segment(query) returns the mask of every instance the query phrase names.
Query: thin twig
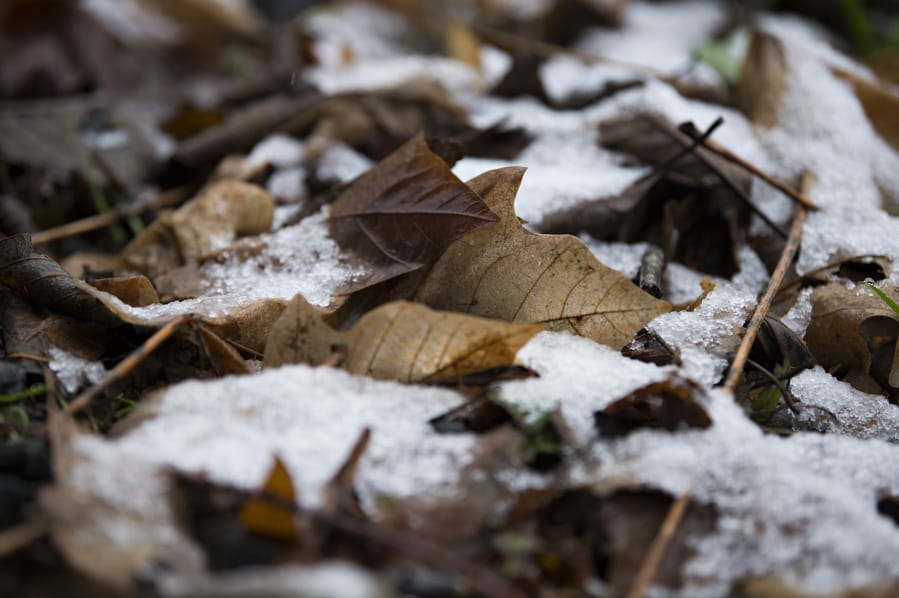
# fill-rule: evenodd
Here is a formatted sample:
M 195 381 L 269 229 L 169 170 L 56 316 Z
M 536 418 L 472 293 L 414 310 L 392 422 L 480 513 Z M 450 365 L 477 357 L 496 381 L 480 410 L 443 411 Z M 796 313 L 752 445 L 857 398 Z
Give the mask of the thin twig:
M 0 534 L 0 558 L 3 558 L 24 547 L 48 533 L 50 527 L 48 521 L 44 519 L 31 519 L 14 527 L 3 530 Z
M 788 407 L 794 413 L 799 413 L 799 409 L 795 398 L 783 382 L 775 375 L 762 365 L 747 357 L 746 363 L 751 366 L 765 377 L 776 386 Z
M 786 239 L 788 234 L 782 227 L 773 221 L 759 208 L 753 203 L 751 199 L 729 175 L 723 171 L 713 162 L 699 152 L 697 146 L 708 148 L 707 143 L 711 141 L 706 131 L 696 137 L 692 137 L 689 146 L 687 140 L 678 135 L 665 124 L 653 119 L 649 120 L 655 127 L 674 141 L 684 145 L 684 151 L 692 151 L 692 155 L 714 174 L 725 186 L 729 188 L 736 198 L 761 219 L 782 238 Z
M 760 327 L 766 316 L 784 278 L 795 256 L 799 246 L 808 211 L 805 207 L 800 206 L 793 220 L 789 235 L 778 262 L 765 291 L 758 303 L 748 324 L 742 340 L 724 383 L 724 388 L 732 391 L 739 381 Z M 807 193 L 812 183 L 812 173 L 806 172 L 803 176 L 801 187 L 803 193 Z
M 75 414 L 87 407 L 92 399 L 116 381 L 121 379 L 133 370 L 137 365 L 158 348 L 167 340 L 183 325 L 193 320 L 195 316 L 189 315 L 183 315 L 172 320 L 159 329 L 136 350 L 113 368 L 106 375 L 100 382 L 85 391 L 71 402 L 65 410 L 66 414 Z
M 34 355 L 26 353 L 15 352 L 13 353 L 9 353 L 3 356 L 2 360 L 22 359 L 29 360 L 42 363 L 49 363 L 50 359 L 44 356 Z
M 746 160 L 735 154 L 712 139 L 704 139 L 699 142 L 711 152 L 751 173 L 782 192 L 806 209 L 814 211 L 820 209 L 812 200 L 807 197 L 807 190 L 797 192 Z M 703 134 L 691 124 L 687 123 L 678 129 L 693 140 L 697 139 Z
M 691 497 L 691 491 L 687 490 L 672 503 L 653 541 L 628 593 L 626 598 L 642 598 L 655 578 L 667 549 L 685 513 Z
M 32 243 L 36 245 L 50 242 L 99 229 L 114 223 L 129 216 L 136 215 L 148 209 L 158 209 L 174 205 L 184 199 L 185 191 L 182 187 L 157 194 L 144 201 L 139 200 L 123 206 L 119 206 L 103 213 L 31 234 Z

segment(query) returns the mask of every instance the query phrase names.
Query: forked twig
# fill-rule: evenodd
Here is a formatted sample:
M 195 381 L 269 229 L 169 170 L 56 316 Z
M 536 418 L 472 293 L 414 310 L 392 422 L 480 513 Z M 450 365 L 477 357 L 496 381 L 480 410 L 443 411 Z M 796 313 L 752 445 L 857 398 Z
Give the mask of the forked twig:
M 751 173 L 782 192 L 808 210 L 819 210 L 818 206 L 807 197 L 807 190 L 802 190 L 798 193 L 746 160 L 735 154 L 725 147 L 713 140 L 701 138 L 703 134 L 691 123 L 685 123 L 677 128 L 692 140 L 697 141 L 709 151 Z
M 71 415 L 79 412 L 89 405 L 93 398 L 116 381 L 121 379 L 133 370 L 137 365 L 158 348 L 167 340 L 183 325 L 194 320 L 195 316 L 191 315 L 182 315 L 172 320 L 160 328 L 137 349 L 108 372 L 100 382 L 83 392 L 68 405 L 63 413 Z
M 738 383 L 761 325 L 767 315 L 774 297 L 778 291 L 799 247 L 804 225 L 808 215 L 808 209 L 800 206 L 793 220 L 789 235 L 778 262 L 765 291 L 759 301 L 747 326 L 739 347 L 723 385 L 725 389 L 732 391 Z M 809 191 L 813 178 L 808 171 L 803 174 L 801 186 L 803 195 Z
M 626 598 L 643 598 L 656 576 L 660 565 L 668 547 L 685 513 L 691 497 L 691 490 L 687 490 L 672 503 L 652 543 L 628 593 Z

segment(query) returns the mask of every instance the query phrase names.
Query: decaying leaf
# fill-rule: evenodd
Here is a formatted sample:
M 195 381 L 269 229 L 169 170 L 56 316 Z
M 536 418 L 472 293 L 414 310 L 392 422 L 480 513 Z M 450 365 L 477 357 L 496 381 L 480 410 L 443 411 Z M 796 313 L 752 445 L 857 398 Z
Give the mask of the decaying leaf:
M 484 174 L 467 183 L 501 219 L 499 225 L 470 233 L 451 245 L 430 270 L 412 298 L 436 309 L 462 312 L 484 317 L 521 323 L 543 323 L 553 330 L 568 331 L 617 348 L 624 346 L 640 328 L 655 317 L 670 310 L 671 305 L 642 291 L 622 274 L 601 264 L 578 238 L 565 235 L 543 235 L 531 233 L 522 227 L 514 212 L 513 203 L 524 172 L 523 168 L 502 168 Z
M 332 235 L 343 248 L 352 252 L 370 267 L 370 275 L 355 282 L 351 290 L 357 290 L 417 269 L 437 258 L 454 241 L 464 234 L 495 222 L 496 218 L 480 197 L 452 174 L 445 162 L 428 148 L 424 136 L 419 134 L 355 181 L 332 205 L 330 213 L 330 227 Z
M 899 334 L 899 317 L 878 297 L 862 286 L 850 291 L 838 283 L 832 283 L 815 289 L 811 297 L 813 309 L 812 318 L 806 334 L 806 343 L 818 362 L 827 369 L 833 371 L 860 390 L 868 392 L 878 392 L 882 389 L 894 394 L 899 387 L 899 365 L 896 354 L 896 341 Z M 887 295 L 897 296 L 894 290 Z
M 885 85 L 878 82 L 862 78 L 844 69 L 834 68 L 833 73 L 851 85 L 869 120 L 879 135 L 895 150 L 899 153 L 899 94 Z
M 640 428 L 660 428 L 673 431 L 682 427 L 695 428 L 708 428 L 711 424 L 711 420 L 705 410 L 695 397 L 703 392 L 700 386 L 691 381 L 677 377 L 671 377 L 665 380 L 648 385 L 636 390 L 627 396 L 615 401 L 594 416 L 595 423 L 600 433 L 605 436 L 622 436 Z
M 127 246 L 123 253 L 124 263 L 129 267 L 153 274 L 166 271 L 189 262 L 193 262 L 203 256 L 228 245 L 240 236 L 259 234 L 268 231 L 271 227 L 274 208 L 274 202 L 265 190 L 257 186 L 237 180 L 223 180 L 210 184 L 198 195 L 176 211 L 160 216 L 155 223 Z
M 768 127 L 773 126 L 779 122 L 782 101 L 786 92 L 789 73 L 789 68 L 782 42 L 771 34 L 756 30 L 753 33 L 742 69 L 738 87 L 738 99 L 740 106 L 753 122 Z
M 240 521 L 248 531 L 271 538 L 287 541 L 296 541 L 298 534 L 298 530 L 292 506 L 296 504 L 296 491 L 285 465 L 280 458 L 275 457 L 272 467 L 258 497 L 251 497 L 242 507 L 239 514 Z
M 347 348 L 343 366 L 351 373 L 406 382 L 460 378 L 468 374 L 515 363 L 517 351 L 534 335 L 544 329 L 542 325 L 513 324 L 454 313 L 434 311 L 422 305 L 408 302 L 390 302 L 366 314 L 346 333 L 338 333 L 323 322 L 321 314 L 298 295 L 287 307 L 275 325 L 265 351 L 264 366 L 275 367 L 289 363 L 309 363 L 318 365 L 326 361 L 335 345 Z

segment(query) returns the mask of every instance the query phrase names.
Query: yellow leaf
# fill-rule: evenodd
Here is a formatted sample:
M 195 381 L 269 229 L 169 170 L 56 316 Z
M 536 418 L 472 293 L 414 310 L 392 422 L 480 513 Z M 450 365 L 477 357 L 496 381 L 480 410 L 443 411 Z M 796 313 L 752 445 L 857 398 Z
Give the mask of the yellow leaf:
M 249 499 L 242 507 L 239 516 L 242 525 L 250 532 L 265 536 L 287 541 L 293 541 L 297 539 L 298 531 L 292 506 L 296 504 L 296 493 L 292 481 L 284 463 L 276 455 L 272 468 L 260 493 L 271 500 L 267 500 L 262 497 Z

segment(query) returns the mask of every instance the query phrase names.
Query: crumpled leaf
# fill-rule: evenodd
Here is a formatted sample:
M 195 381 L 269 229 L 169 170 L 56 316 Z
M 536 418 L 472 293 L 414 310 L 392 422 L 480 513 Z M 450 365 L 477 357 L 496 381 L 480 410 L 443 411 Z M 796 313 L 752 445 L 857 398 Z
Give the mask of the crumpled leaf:
M 268 231 L 271 227 L 275 203 L 265 190 L 257 186 L 237 180 L 222 180 L 209 185 L 198 195 L 176 211 L 162 215 L 123 250 L 123 260 L 127 266 L 153 274 L 170 270 L 185 263 L 194 262 L 203 256 L 228 245 L 240 236 L 259 234 Z
M 322 314 L 297 295 L 276 322 L 265 350 L 263 366 L 274 367 L 289 363 L 323 364 L 329 357 L 334 346 L 345 346 L 344 368 L 351 373 L 404 382 L 415 382 L 461 378 L 465 375 L 515 363 L 516 353 L 532 336 L 544 329 L 541 325 L 512 324 L 454 313 L 434 311 L 423 305 L 401 301 L 388 303 L 366 314 L 348 332 L 340 333 L 330 328 L 322 319 Z
M 768 33 L 756 30 L 752 35 L 738 84 L 738 100 L 741 108 L 753 122 L 766 127 L 771 127 L 779 122 L 782 101 L 787 89 L 789 68 L 782 43 L 778 38 Z
M 428 148 L 424 136 L 420 134 L 408 142 L 354 182 L 331 207 L 329 224 L 332 236 L 345 249 L 352 252 L 370 267 L 370 275 L 353 282 L 351 290 L 357 290 L 417 269 L 437 258 L 454 240 L 471 231 L 495 222 L 496 218 L 478 196 L 455 176 L 444 162 Z
M 514 212 L 513 203 L 525 169 L 512 167 L 487 172 L 468 183 L 500 218 L 499 225 L 470 233 L 457 241 L 444 253 L 427 274 L 412 298 L 436 309 L 456 311 L 484 317 L 521 323 L 543 323 L 553 330 L 571 332 L 620 349 L 649 321 L 671 309 L 671 305 L 642 291 L 622 274 L 601 264 L 578 238 L 565 235 L 543 235 L 531 233 L 522 227 Z
M 894 394 L 899 387 L 899 365 L 896 352 L 896 341 L 899 334 L 899 317 L 878 297 L 862 286 L 850 291 L 839 283 L 832 283 L 816 289 L 811 296 L 812 316 L 806 335 L 806 343 L 817 360 L 824 368 L 835 372 L 858 389 L 867 392 L 880 392 L 880 388 Z M 895 299 L 897 295 L 895 290 L 885 292 Z
M 711 420 L 703 406 L 697 401 L 696 396 L 702 393 L 701 387 L 692 381 L 673 376 L 665 380 L 645 386 L 614 402 L 595 414 L 594 421 L 600 433 L 605 436 L 622 436 L 641 428 L 659 428 L 673 431 L 683 428 L 708 428 L 711 424 Z
M 847 82 L 851 85 L 869 120 L 876 131 L 895 151 L 899 152 L 899 94 L 885 85 L 877 82 L 862 78 L 843 69 L 833 68 L 834 74 Z
M 261 489 L 261 497 L 252 497 L 245 502 L 240 511 L 239 516 L 241 522 L 248 531 L 271 538 L 287 541 L 296 541 L 298 534 L 298 528 L 293 511 L 289 508 L 296 504 L 297 497 L 295 488 L 285 465 L 280 458 L 275 457 L 272 467 Z

